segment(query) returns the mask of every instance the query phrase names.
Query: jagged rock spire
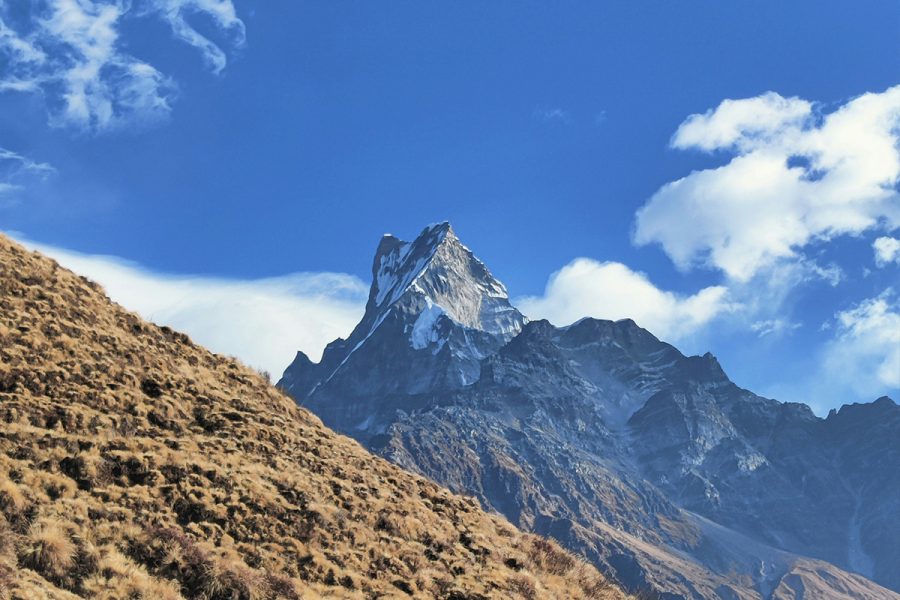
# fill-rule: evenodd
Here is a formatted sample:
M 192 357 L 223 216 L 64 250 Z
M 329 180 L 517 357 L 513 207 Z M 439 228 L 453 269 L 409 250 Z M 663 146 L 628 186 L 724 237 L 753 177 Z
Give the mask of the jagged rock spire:
M 391 235 L 385 235 L 378 247 L 373 265 L 373 280 L 366 312 L 382 313 L 408 295 L 426 300 L 424 309 L 433 314 L 435 306 L 457 323 L 465 327 L 508 338 L 520 331 L 525 319 L 509 302 L 506 289 L 458 238 L 448 221 L 425 228 L 413 242 L 404 242 Z
M 301 354 L 286 371 L 282 383 L 295 396 L 303 398 L 339 379 L 345 369 L 355 370 L 354 380 L 365 380 L 366 384 L 406 391 L 431 389 L 436 381 L 423 382 L 421 373 L 439 373 L 440 385 L 466 385 L 478 377 L 480 360 L 496 350 L 520 332 L 527 319 L 510 304 L 506 289 L 458 238 L 448 222 L 429 225 L 411 243 L 386 234 L 378 245 L 372 267 L 373 279 L 364 317 L 346 340 L 337 340 L 328 345 L 319 364 L 314 366 Z M 391 378 L 375 377 L 376 364 L 358 354 L 362 348 L 372 346 L 369 353 L 388 356 L 395 372 Z M 372 381 L 361 372 L 372 373 Z

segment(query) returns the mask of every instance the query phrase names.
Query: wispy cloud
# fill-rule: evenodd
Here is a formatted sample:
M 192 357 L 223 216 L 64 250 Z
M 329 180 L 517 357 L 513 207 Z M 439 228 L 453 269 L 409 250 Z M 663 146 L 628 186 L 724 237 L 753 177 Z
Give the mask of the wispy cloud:
M 639 244 L 659 243 L 676 265 L 685 270 L 700 264 L 720 270 L 733 280 L 745 282 L 779 262 L 811 260 L 803 251 L 812 244 L 880 228 L 891 230 L 900 227 L 900 196 L 896 187 L 900 177 L 900 85 L 881 93 L 867 93 L 826 114 L 816 105 L 800 98 L 786 98 L 771 92 L 755 98 L 723 101 L 717 108 L 685 119 L 672 139 L 672 147 L 732 155 L 729 161 L 720 167 L 697 171 L 661 187 L 637 214 L 634 240 Z
M 571 116 L 569 112 L 561 108 L 556 108 L 536 107 L 533 112 L 532 115 L 534 119 L 545 122 L 555 122 L 565 124 L 570 122 Z
M 28 157 L 4 148 L 0 148 L 0 206 L 9 201 L 11 197 L 23 189 L 23 182 L 31 178 L 43 179 L 56 171 L 50 164 L 37 162 Z
M 830 408 L 853 402 L 870 401 L 882 395 L 890 395 L 896 400 L 900 391 L 900 300 L 891 288 L 876 296 L 866 299 L 836 314 L 834 318 L 823 324 L 823 331 L 831 332 L 830 339 L 820 348 L 812 351 L 818 365 L 809 373 L 772 386 L 766 392 L 775 397 L 793 398 L 809 403 L 818 414 L 825 414 Z
M 630 318 L 660 337 L 670 341 L 677 341 L 695 333 L 721 314 L 732 311 L 736 308 L 729 300 L 726 288 L 719 286 L 707 287 L 693 295 L 687 296 L 663 290 L 654 285 L 645 274 L 631 270 L 625 265 L 615 262 L 601 262 L 579 257 L 552 275 L 542 296 L 520 298 L 515 301 L 521 311 L 531 318 L 545 318 L 559 326 L 568 325 L 586 316 L 614 320 Z
M 216 73 L 220 73 L 225 67 L 227 63 L 225 52 L 216 44 L 201 34 L 187 22 L 186 17 L 190 12 L 206 14 L 220 30 L 231 33 L 233 45 L 240 46 L 245 43 L 246 34 L 244 24 L 237 16 L 234 6 L 230 0 L 152 0 L 149 4 L 148 12 L 159 12 L 168 23 L 177 38 L 200 50 L 209 67 Z
M 298 273 L 281 277 L 252 280 L 239 280 L 197 276 L 185 276 L 154 272 L 116 257 L 87 255 L 19 239 L 27 246 L 54 258 L 62 265 L 101 284 L 112 300 L 154 322 L 170 326 L 188 334 L 196 341 L 217 352 L 235 356 L 251 366 L 269 371 L 275 378 L 279 377 L 299 348 L 316 360 L 327 342 L 348 334 L 362 316 L 369 287 L 354 276 L 337 273 Z
M 750 324 L 750 330 L 754 332 L 760 337 L 764 337 L 783 334 L 800 328 L 803 324 L 780 318 L 769 319 L 756 321 Z
M 220 47 L 187 23 L 185 16 L 192 13 L 210 19 L 219 31 L 229 36 L 231 45 L 244 44 L 244 23 L 237 17 L 231 0 L 138 0 L 133 3 L 125 0 L 36 0 L 30 3 L 25 15 L 17 14 L 15 19 L 11 18 L 13 11 L 5 1 L 0 0 L 0 54 L 4 67 L 0 80 L 0 91 L 40 93 L 46 101 L 52 125 L 99 131 L 123 126 L 156 121 L 168 115 L 177 90 L 175 82 L 150 64 L 126 52 L 120 31 L 127 18 L 157 17 L 168 23 L 175 37 L 199 49 L 212 70 L 219 73 L 226 65 L 225 53 Z

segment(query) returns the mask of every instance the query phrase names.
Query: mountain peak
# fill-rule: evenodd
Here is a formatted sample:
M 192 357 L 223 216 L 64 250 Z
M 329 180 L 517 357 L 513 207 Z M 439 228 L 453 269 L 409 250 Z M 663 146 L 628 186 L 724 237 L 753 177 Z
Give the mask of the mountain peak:
M 373 278 L 367 310 L 392 304 L 409 288 L 428 266 L 444 243 L 459 242 L 448 221 L 427 226 L 412 242 L 406 242 L 391 234 L 384 235 L 376 251 L 372 269 Z
M 444 314 L 465 327 L 508 337 L 518 332 L 526 319 L 509 304 L 507 290 L 471 251 L 461 243 L 448 221 L 427 226 L 411 243 L 390 235 L 384 235 L 378 247 L 373 264 L 373 279 L 366 311 L 370 315 L 383 313 L 399 302 L 415 313 L 426 311 L 433 316 Z
M 420 392 L 441 385 L 466 385 L 478 378 L 481 358 L 494 352 L 522 330 L 526 318 L 509 303 L 506 289 L 458 238 L 447 221 L 427 226 L 413 241 L 405 241 L 391 234 L 384 235 L 378 245 L 372 267 L 373 278 L 364 316 L 346 340 L 335 340 L 326 347 L 320 364 L 311 364 L 301 356 L 287 368 L 280 383 L 296 397 L 306 398 L 325 389 L 339 387 L 346 373 L 351 381 L 355 369 L 363 369 L 369 379 L 359 388 L 369 395 L 376 386 Z M 393 355 L 399 370 L 389 378 L 383 372 L 367 369 Z M 422 379 L 421 372 L 441 372 L 434 381 Z
M 829 420 L 837 418 L 846 420 L 865 419 L 871 419 L 873 415 L 883 415 L 890 414 L 896 410 L 898 406 L 890 397 L 885 395 L 871 402 L 844 404 L 838 409 L 830 409 L 828 416 Z

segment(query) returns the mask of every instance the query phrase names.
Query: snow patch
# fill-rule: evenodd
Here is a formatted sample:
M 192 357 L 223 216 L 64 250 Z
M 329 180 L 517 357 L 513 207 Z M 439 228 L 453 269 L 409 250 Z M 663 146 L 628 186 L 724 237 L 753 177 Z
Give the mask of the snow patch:
M 436 326 L 441 316 L 445 314 L 444 310 L 438 305 L 434 304 L 430 299 L 426 298 L 427 306 L 419 315 L 413 326 L 410 338 L 410 343 L 413 348 L 419 350 L 426 348 L 433 343 L 441 342 Z

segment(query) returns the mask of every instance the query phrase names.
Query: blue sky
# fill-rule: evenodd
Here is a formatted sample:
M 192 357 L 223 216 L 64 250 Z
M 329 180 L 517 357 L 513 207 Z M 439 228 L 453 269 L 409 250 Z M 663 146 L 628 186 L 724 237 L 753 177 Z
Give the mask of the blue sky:
M 562 324 L 581 313 L 618 319 L 626 313 L 687 352 L 714 351 L 733 380 L 758 392 L 813 404 L 818 411 L 896 391 L 900 381 L 900 265 L 897 175 L 890 159 L 874 174 L 867 166 L 896 151 L 899 107 L 891 88 L 900 83 L 900 6 L 895 2 L 571 2 L 256 2 L 248 0 L 138 0 L 131 5 L 101 0 L 0 0 L 0 156 L 0 228 L 71 260 L 104 283 L 115 298 L 154 318 L 171 321 L 205 342 L 276 371 L 295 346 L 310 351 L 353 324 L 368 281 L 374 248 L 384 231 L 411 238 L 427 223 L 447 219 L 532 315 Z M 273 317 L 237 334 L 235 320 L 248 321 L 256 305 Z M 761 166 L 766 157 L 804 171 L 799 179 Z M 86 70 L 88 56 L 100 56 L 96 75 Z M 247 295 L 238 310 L 234 285 Z

